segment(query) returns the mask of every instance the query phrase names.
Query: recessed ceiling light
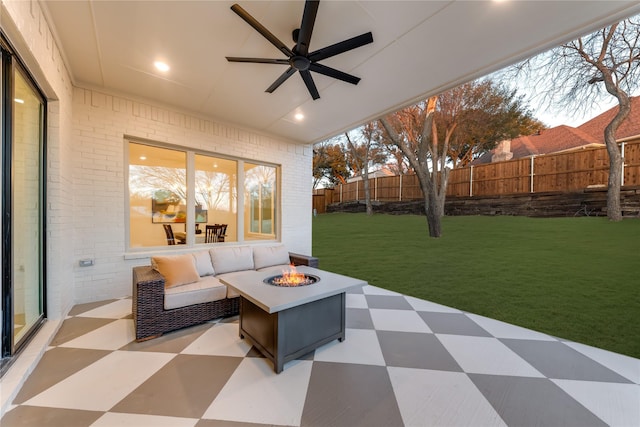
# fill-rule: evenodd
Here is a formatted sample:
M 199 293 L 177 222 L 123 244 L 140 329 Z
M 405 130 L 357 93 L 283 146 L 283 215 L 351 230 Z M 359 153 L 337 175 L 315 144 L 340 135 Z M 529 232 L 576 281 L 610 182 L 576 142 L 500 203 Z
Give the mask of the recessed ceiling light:
M 140 156 L 139 159 L 141 160 L 145 160 L 148 158 L 145 156 Z
M 169 71 L 170 68 L 169 65 L 162 61 L 156 61 L 155 60 L 154 65 L 159 71 L 165 72 Z
M 304 119 L 304 115 L 301 113 L 296 113 L 294 116 L 294 118 L 298 121 L 302 121 Z
M 16 98 L 13 100 L 17 103 L 24 104 L 25 101 L 22 99 Z

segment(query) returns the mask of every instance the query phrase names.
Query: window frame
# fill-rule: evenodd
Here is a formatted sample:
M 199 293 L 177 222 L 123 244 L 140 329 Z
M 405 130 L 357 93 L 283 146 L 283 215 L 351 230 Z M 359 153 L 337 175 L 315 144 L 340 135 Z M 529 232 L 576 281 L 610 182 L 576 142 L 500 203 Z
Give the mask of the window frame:
M 282 165 L 259 160 L 229 155 L 176 144 L 165 143 L 124 134 L 124 160 L 125 236 L 125 253 L 131 254 L 149 252 L 157 252 L 158 250 L 177 251 L 188 249 L 208 248 L 214 245 L 236 244 L 247 244 L 253 242 L 278 242 L 281 238 L 281 183 Z M 130 181 L 130 168 L 129 147 L 130 143 L 145 145 L 155 148 L 181 151 L 186 153 L 187 217 L 185 222 L 186 228 L 186 244 L 136 247 L 131 246 L 131 213 L 129 179 Z M 195 175 L 196 171 L 195 160 L 196 155 L 208 156 L 236 162 L 236 184 L 237 194 L 235 219 L 236 217 L 237 237 L 234 242 L 215 243 L 195 243 L 195 232 Z M 256 240 L 247 237 L 252 233 L 245 230 L 244 218 L 245 210 L 250 207 L 244 204 L 245 162 L 255 165 L 271 167 L 275 168 L 275 188 L 276 196 L 273 201 L 274 211 L 273 225 L 275 232 L 271 234 L 274 238 Z

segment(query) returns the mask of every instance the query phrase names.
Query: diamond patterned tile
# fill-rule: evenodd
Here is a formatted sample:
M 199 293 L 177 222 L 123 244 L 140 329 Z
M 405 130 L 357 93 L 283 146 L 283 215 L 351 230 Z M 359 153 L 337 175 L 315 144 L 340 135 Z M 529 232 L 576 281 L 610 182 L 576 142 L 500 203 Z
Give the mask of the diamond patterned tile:
M 186 418 L 170 417 L 153 415 L 133 414 L 125 414 L 109 412 L 100 417 L 91 427 L 178 427 L 195 427 L 199 420 L 195 418 L 190 419 Z
M 578 343 L 570 342 L 565 342 L 566 345 L 583 354 L 591 359 L 596 361 L 606 367 L 635 383 L 640 385 L 640 360 L 624 355 Z
M 420 316 L 434 333 L 462 335 L 469 336 L 480 336 L 489 337 L 491 335 L 462 313 L 447 313 L 425 312 L 417 312 Z
M 470 378 L 502 418 L 508 425 L 519 426 L 573 426 L 577 427 L 594 426 L 607 426 L 604 422 L 554 384 L 549 379 L 471 374 L 467 374 Z
M 131 352 L 115 351 L 97 361 L 91 365 L 65 379 L 25 402 L 26 405 L 98 411 L 108 411 L 116 404 L 168 362 L 175 355 L 159 353 Z
M 454 308 L 449 307 L 409 296 L 405 296 L 405 298 L 410 305 L 417 311 L 430 312 L 457 313 L 460 313 L 461 311 Z
M 565 342 L 544 334 L 372 286 L 349 290 L 347 297 L 345 342 L 335 340 L 286 365 L 282 374 L 273 373 L 273 364 L 238 335 L 238 315 L 188 328 L 140 343 L 134 341 L 130 298 L 78 305 L 73 308 L 39 363 L 1 419 L 1 426 L 158 426 L 235 427 L 337 425 L 421 426 L 426 425 L 531 425 L 640 426 L 640 360 L 577 343 Z
M 400 332 L 383 331 L 377 331 L 378 338 L 387 366 L 447 371 L 463 371 L 458 364 L 436 337 L 434 334 L 427 334 Z
M 1 422 L 2 427 L 23 427 L 46 426 L 62 426 L 87 427 L 91 426 L 94 421 L 104 414 L 104 412 L 41 407 L 35 406 L 21 405 L 6 413 Z
M 279 374 L 274 373 L 272 364 L 265 359 L 253 358 L 245 358 L 234 372 L 213 402 L 206 411 L 202 418 L 243 422 L 285 425 L 299 425 L 313 363 L 309 361 L 292 361 L 285 365 L 285 369 Z
M 77 316 L 87 311 L 118 301 L 117 299 L 109 299 L 111 300 L 106 300 L 88 303 L 78 304 L 73 307 L 69 312 L 69 316 Z
M 544 342 L 524 340 L 501 339 L 504 344 L 549 378 L 626 383 L 630 381 L 561 342 Z
M 369 310 L 365 309 L 351 308 L 346 308 L 346 328 L 365 329 L 374 329 L 374 327 Z
M 133 321 L 121 319 L 113 321 L 99 328 L 71 340 L 59 345 L 61 347 L 80 348 L 104 350 L 116 350 L 131 342 L 135 339 L 135 334 Z
M 365 295 L 366 300 L 368 308 L 383 309 L 406 310 L 413 310 L 413 308 L 406 300 L 403 296 L 397 295 Z
M 497 339 L 485 337 L 469 337 L 457 335 L 444 335 L 436 334 L 439 340 L 466 373 L 478 373 L 498 375 L 507 375 L 529 377 L 545 377 L 541 373 Z
M 73 317 L 65 320 L 51 342 L 51 346 L 57 346 L 79 337 L 115 321 L 114 319 L 103 319 L 91 318 Z
M 167 353 L 174 353 L 176 354 L 181 352 L 190 345 L 204 333 L 210 329 L 212 324 L 206 323 L 165 334 L 157 338 L 140 342 L 131 342 L 120 348 L 120 350 L 135 351 L 141 351 Z
M 340 363 L 314 362 L 300 426 L 307 426 L 329 425 L 338 426 L 402 426 L 402 418 L 394 395 L 392 386 L 386 368 L 382 366 L 368 366 L 356 364 Z
M 361 294 L 346 294 L 346 308 L 353 308 L 366 309 L 368 308 L 367 301 L 365 295 Z
M 132 310 L 131 304 L 133 303 L 128 299 L 121 299 L 92 309 L 76 315 L 80 317 L 107 318 L 112 319 L 120 319 L 130 315 Z
M 566 380 L 552 380 L 554 383 L 584 406 L 588 408 L 601 419 L 611 426 L 640 426 L 640 386 L 636 384 L 620 384 Z
M 532 340 L 553 341 L 557 341 L 557 339 L 548 335 L 497 320 L 469 313 L 466 313 L 467 316 L 496 338 L 507 338 Z
M 419 315 L 415 311 L 405 310 L 371 309 L 370 313 L 374 326 L 378 330 L 382 330 L 408 332 L 416 332 L 427 333 L 432 332 Z
M 404 368 L 389 367 L 388 371 L 401 412 L 404 425 L 409 426 L 507 426 L 504 422 L 471 381 L 464 373 Z
M 344 341 L 340 342 L 336 340 L 321 347 L 316 350 L 313 360 L 318 361 L 342 363 L 349 363 L 385 366 L 385 360 L 378 342 L 378 338 L 375 330 L 346 329 L 345 333 L 346 337 Z
M 204 413 L 243 359 L 239 357 L 205 356 L 180 354 L 175 357 L 163 366 L 137 388 L 124 398 L 111 409 L 112 412 L 146 414 L 185 418 L 201 418 Z
M 16 397 L 14 403 L 18 404 L 22 403 L 88 366 L 109 354 L 109 351 L 79 349 L 53 348 L 45 352 L 41 360 L 35 369 L 29 377 Z
M 182 354 L 197 354 L 208 355 L 231 356 L 244 357 L 252 347 L 248 340 L 241 339 L 239 335 L 238 323 L 221 323 L 212 326 L 183 350 Z

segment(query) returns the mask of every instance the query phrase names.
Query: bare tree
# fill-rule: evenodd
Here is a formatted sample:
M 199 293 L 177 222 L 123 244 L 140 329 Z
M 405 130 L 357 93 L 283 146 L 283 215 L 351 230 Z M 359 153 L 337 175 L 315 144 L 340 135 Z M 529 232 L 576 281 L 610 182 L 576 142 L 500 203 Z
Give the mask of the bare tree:
M 384 137 L 388 144 L 394 145 L 400 149 L 416 173 L 424 197 L 425 209 L 430 237 L 441 237 L 441 218 L 444 214 L 444 206 L 449 170 L 446 166 L 448 146 L 448 140 L 439 141 L 438 131 L 434 118 L 434 112 L 436 108 L 437 97 L 432 97 L 426 101 L 404 109 L 380 119 L 381 124 L 385 131 Z
M 603 98 L 603 84 L 605 92 L 616 98 L 619 106 L 617 113 L 604 130 L 604 138 L 609 158 L 609 171 L 607 201 L 607 215 L 610 221 L 618 221 L 622 219 L 620 200 L 621 177 L 623 160 L 616 139 L 616 131 L 629 114 L 631 109 L 629 96 L 640 84 L 640 17 L 636 16 L 602 29 L 596 32 L 560 46 L 515 66 L 513 70 L 529 78 L 531 86 L 537 89 L 536 95 L 541 98 L 544 104 L 554 109 L 569 112 L 583 112 L 594 103 Z

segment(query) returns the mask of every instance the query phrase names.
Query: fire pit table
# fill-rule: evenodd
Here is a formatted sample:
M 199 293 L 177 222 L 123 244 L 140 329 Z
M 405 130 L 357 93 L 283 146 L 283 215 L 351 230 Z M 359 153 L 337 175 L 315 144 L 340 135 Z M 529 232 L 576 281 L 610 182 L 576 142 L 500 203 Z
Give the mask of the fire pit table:
M 297 358 L 335 339 L 341 341 L 345 340 L 345 293 L 349 288 L 366 285 L 365 281 L 305 266 L 297 266 L 297 272 L 311 278 L 310 282 L 297 286 L 288 285 L 279 286 L 272 283 L 275 276 L 280 276 L 275 272 L 245 271 L 227 274 L 220 280 L 240 293 L 240 323 L 239 332 L 241 338 L 249 338 L 257 349 L 274 364 L 274 371 L 279 374 L 283 369 L 284 363 Z

